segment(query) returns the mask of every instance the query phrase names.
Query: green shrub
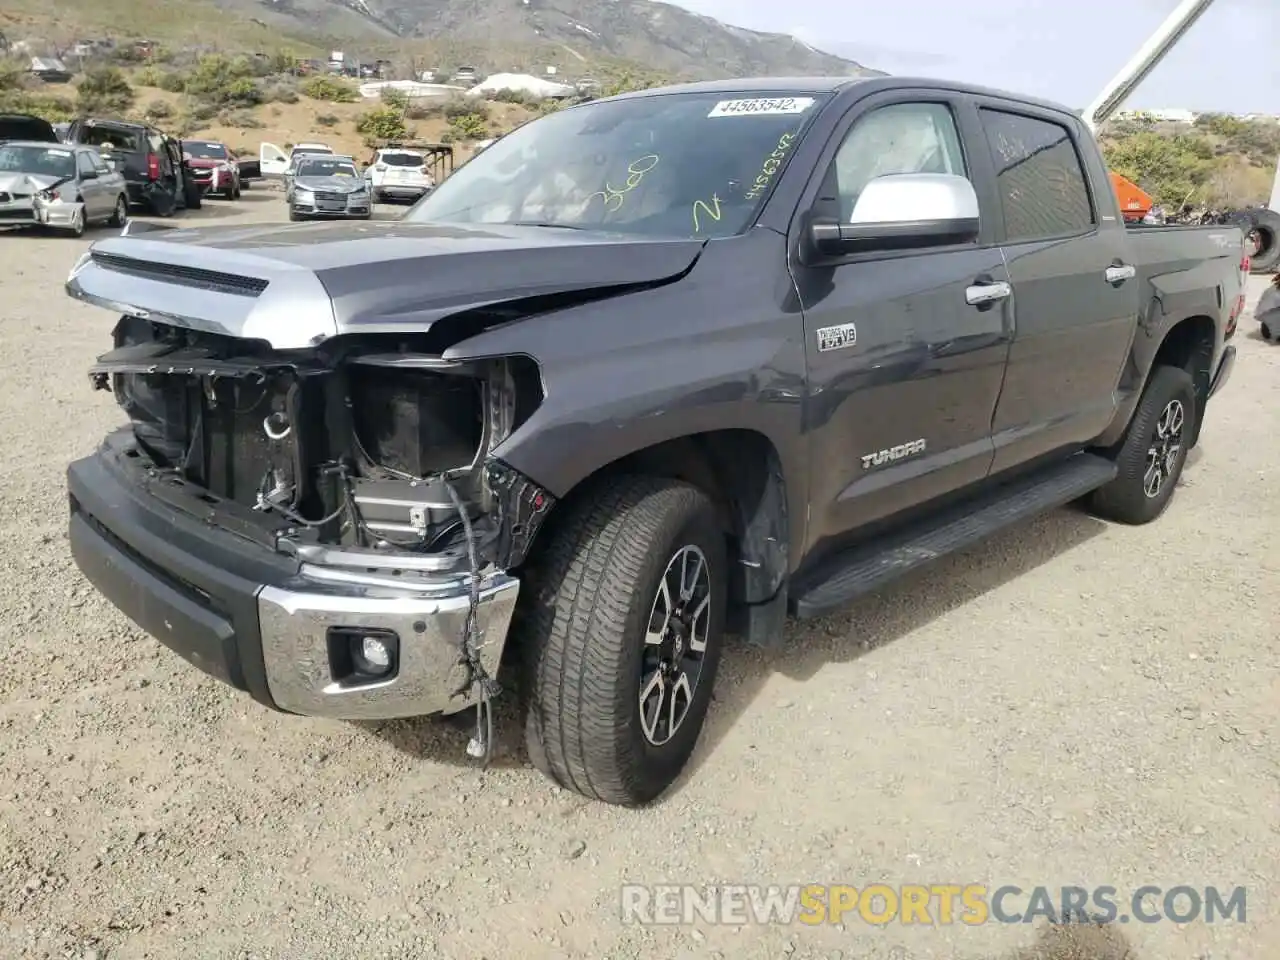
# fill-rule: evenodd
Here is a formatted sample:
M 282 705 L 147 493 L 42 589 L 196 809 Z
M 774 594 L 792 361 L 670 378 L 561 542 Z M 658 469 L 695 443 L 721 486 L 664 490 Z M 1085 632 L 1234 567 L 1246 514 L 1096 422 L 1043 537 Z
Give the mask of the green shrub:
M 229 105 L 245 107 L 254 106 L 262 102 L 262 95 L 255 81 L 246 77 L 231 81 L 222 91 L 221 102 Z
M 177 93 L 185 92 L 186 82 L 182 74 L 176 71 L 166 71 L 160 73 L 156 84 L 159 88 L 168 92 Z
M 159 87 L 164 73 L 158 67 L 152 66 L 146 66 L 139 70 L 134 76 L 134 80 L 137 85 L 152 87 Z
M 149 102 L 145 108 L 144 112 L 147 117 L 158 119 L 167 119 L 173 115 L 173 107 L 166 101 L 157 99 Z
M 407 139 L 411 137 L 411 131 L 407 128 L 402 112 L 390 107 L 380 107 L 366 113 L 357 121 L 356 129 L 363 137 L 366 144 L 371 146 L 380 141 L 386 140 Z
M 340 122 L 340 118 L 332 114 L 318 114 L 315 118 L 316 124 L 323 127 L 330 128 L 335 126 Z
M 443 115 L 450 120 L 460 117 L 469 116 L 478 116 L 484 120 L 488 120 L 490 113 L 489 105 L 479 98 L 467 97 L 463 95 L 452 95 L 444 100 L 441 107 Z
M 296 84 L 290 76 L 276 76 L 267 81 L 261 86 L 262 102 L 267 103 L 275 102 L 292 104 L 298 102 L 300 98 Z
M 531 108 L 538 108 L 544 102 L 524 91 L 512 89 L 502 89 L 495 92 L 491 98 L 495 101 L 519 105 Z
M 323 75 L 314 75 L 302 83 L 302 93 L 311 99 L 329 102 L 356 102 L 359 98 L 359 94 L 352 84 L 339 78 Z
M 401 111 L 402 113 L 409 107 L 410 99 L 408 95 L 402 91 L 387 87 L 382 87 L 380 94 L 380 100 L 386 105 Z
M 83 115 L 124 114 L 133 106 L 135 94 L 121 70 L 116 67 L 101 67 L 86 71 L 77 85 L 76 109 Z
M 488 134 L 488 126 L 485 118 L 475 113 L 449 118 L 449 129 L 457 139 L 463 141 L 485 139 Z

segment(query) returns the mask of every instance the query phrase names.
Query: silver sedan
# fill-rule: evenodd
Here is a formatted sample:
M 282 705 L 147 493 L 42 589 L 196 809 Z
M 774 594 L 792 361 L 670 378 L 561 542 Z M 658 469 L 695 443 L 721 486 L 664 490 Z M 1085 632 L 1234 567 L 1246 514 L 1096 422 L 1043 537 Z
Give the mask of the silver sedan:
M 301 158 L 288 192 L 289 219 L 295 221 L 314 218 L 369 219 L 372 213 L 371 197 L 365 180 L 360 174 L 351 157 L 312 155 Z

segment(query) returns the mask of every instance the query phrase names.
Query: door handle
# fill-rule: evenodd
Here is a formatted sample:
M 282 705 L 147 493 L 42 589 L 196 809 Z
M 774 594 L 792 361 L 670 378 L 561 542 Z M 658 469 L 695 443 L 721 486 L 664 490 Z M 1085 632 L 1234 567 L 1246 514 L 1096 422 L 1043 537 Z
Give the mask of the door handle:
M 1121 264 L 1116 264 L 1107 268 L 1105 272 L 1106 281 L 1110 284 L 1120 284 L 1136 276 L 1136 269 L 1133 265 Z
M 1001 282 L 984 283 L 972 285 L 966 288 L 965 297 L 967 304 L 976 306 L 991 303 L 1008 298 L 1012 293 L 1012 286 L 1007 282 Z

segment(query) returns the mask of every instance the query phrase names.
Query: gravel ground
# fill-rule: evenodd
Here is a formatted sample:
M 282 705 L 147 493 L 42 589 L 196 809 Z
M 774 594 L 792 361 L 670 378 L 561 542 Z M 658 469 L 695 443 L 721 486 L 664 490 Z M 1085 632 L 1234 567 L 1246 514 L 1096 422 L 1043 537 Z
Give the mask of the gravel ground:
M 1167 515 L 1144 529 L 1114 527 L 1063 509 L 951 559 L 839 616 L 790 629 L 785 652 L 773 659 L 745 649 L 728 652 L 708 729 L 687 780 L 655 808 L 637 813 L 591 804 L 548 785 L 507 740 L 489 771 L 468 766 L 463 731 L 437 722 L 350 724 L 275 715 L 202 675 L 131 626 L 78 575 L 66 548 L 63 467 L 121 419 L 107 394 L 90 392 L 84 369 L 107 345 L 113 316 L 69 301 L 61 283 L 86 241 L 0 233 L 4 274 L 0 315 L 0 541 L 5 595 L 0 611 L 0 957 L 149 958 L 775 958 L 1259 960 L 1280 955 L 1275 899 L 1280 871 L 1280 676 L 1278 660 L 1280 510 L 1268 484 L 1280 480 L 1280 349 L 1262 343 L 1250 318 L 1243 323 L 1235 379 L 1211 406 L 1201 446 Z M 1036 925 L 924 926 L 626 926 L 617 918 L 620 883 L 761 883 L 1110 885 L 1127 892 L 1143 884 L 1248 887 L 1247 923 L 1112 925 L 1073 946 Z M 253 190 L 238 204 L 212 203 L 193 220 L 284 219 L 280 195 Z

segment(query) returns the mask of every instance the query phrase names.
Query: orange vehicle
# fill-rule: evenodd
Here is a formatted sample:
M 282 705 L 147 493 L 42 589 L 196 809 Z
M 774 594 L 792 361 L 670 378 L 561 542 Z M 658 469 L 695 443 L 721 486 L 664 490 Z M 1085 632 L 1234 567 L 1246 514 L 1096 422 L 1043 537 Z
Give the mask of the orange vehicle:
M 1152 197 L 1131 181 L 1114 171 L 1109 171 L 1110 179 L 1117 196 L 1122 214 L 1126 221 L 1141 221 L 1154 205 L 1154 201 Z

